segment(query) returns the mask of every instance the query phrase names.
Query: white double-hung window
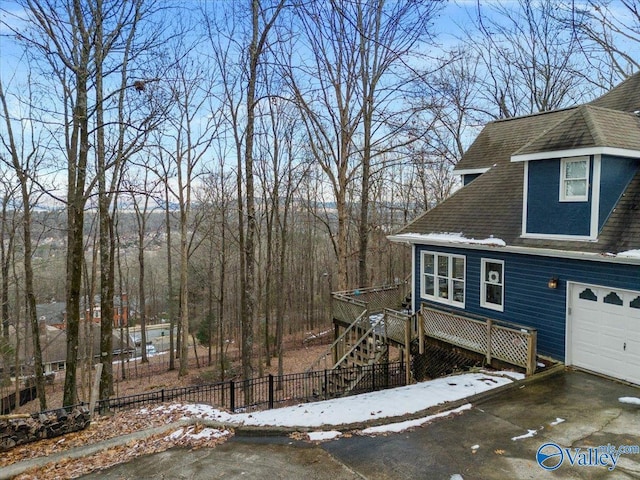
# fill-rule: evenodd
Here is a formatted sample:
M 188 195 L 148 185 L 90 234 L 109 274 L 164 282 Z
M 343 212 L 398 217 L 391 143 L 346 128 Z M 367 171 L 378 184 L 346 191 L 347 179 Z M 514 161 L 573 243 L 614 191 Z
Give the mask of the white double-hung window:
M 464 307 L 465 299 L 465 257 L 460 255 L 456 255 L 432 252 L 422 252 L 421 257 L 421 270 L 422 274 L 421 289 L 421 297 L 427 299 L 456 306 Z
M 500 260 L 486 259 L 483 258 L 481 262 L 481 282 L 480 303 L 482 307 L 500 311 L 504 311 L 504 262 Z
M 560 201 L 588 201 L 589 171 L 589 157 L 584 156 L 582 157 L 561 158 L 560 187 Z

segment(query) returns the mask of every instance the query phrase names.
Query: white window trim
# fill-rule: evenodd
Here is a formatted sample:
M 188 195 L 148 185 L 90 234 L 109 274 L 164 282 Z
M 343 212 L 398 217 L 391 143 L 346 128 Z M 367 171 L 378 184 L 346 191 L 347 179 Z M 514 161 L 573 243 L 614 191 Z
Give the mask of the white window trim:
M 421 298 L 448 305 L 464 308 L 466 299 L 466 256 L 433 251 L 422 251 L 420 258 L 420 290 Z M 456 301 L 450 298 L 445 299 L 436 295 L 430 295 L 425 292 L 425 283 L 424 279 L 426 275 L 424 268 L 426 255 L 434 256 L 434 292 L 436 291 L 437 285 L 436 278 L 441 275 L 437 275 L 437 256 L 449 257 L 447 274 L 448 282 L 448 292 L 450 297 L 453 297 L 453 280 L 452 273 L 453 263 L 451 260 L 454 258 L 462 259 L 463 263 L 463 278 L 455 280 L 463 282 L 463 302 Z
M 590 168 L 591 164 L 589 156 L 581 156 L 579 157 L 567 157 L 561 158 L 560 167 L 560 187 L 559 202 L 584 202 L 588 201 L 589 195 Z M 586 177 L 583 179 L 566 179 L 566 165 L 570 163 L 585 162 L 586 160 Z M 586 182 L 585 195 L 575 196 L 566 196 L 565 181 L 569 180 L 583 180 Z
M 485 308 L 502 312 L 504 311 L 505 281 L 505 274 L 504 261 L 495 259 L 486 258 L 482 258 L 481 261 L 480 294 L 480 306 Z M 486 281 L 486 263 L 493 263 L 500 264 L 502 268 L 502 283 L 492 283 Z M 497 285 L 501 285 L 501 304 L 499 305 L 487 302 L 486 299 L 486 288 L 488 284 Z

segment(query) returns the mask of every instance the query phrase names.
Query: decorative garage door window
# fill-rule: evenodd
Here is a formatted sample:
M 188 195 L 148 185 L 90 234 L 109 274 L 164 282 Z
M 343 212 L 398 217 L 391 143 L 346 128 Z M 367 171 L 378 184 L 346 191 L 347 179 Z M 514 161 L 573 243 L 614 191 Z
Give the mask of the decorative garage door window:
M 481 270 L 481 289 L 480 302 L 482 307 L 500 311 L 504 311 L 504 262 L 499 260 L 486 259 L 482 259 Z
M 464 256 L 454 255 L 432 252 L 422 252 L 421 259 L 421 273 L 422 271 L 421 294 L 422 298 L 430 299 L 439 302 L 464 307 L 465 297 L 465 278 L 466 272 Z
M 586 288 L 579 294 L 579 298 L 585 300 L 593 301 L 597 301 L 597 296 L 590 288 Z
M 623 300 L 614 292 L 610 292 L 609 294 L 604 297 L 604 303 L 622 306 L 623 304 Z

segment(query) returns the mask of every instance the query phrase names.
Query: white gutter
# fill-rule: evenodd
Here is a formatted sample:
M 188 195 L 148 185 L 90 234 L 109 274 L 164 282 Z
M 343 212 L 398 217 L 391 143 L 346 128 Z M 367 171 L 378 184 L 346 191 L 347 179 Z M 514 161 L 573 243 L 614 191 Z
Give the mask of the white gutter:
M 585 147 L 581 148 L 552 151 L 539 152 L 527 154 L 518 154 L 512 155 L 510 161 L 515 162 L 542 160 L 546 160 L 554 158 L 572 157 L 594 155 L 607 155 L 624 157 L 629 158 L 636 158 L 640 157 L 640 152 L 636 150 L 616 147 L 596 146 L 598 147 Z

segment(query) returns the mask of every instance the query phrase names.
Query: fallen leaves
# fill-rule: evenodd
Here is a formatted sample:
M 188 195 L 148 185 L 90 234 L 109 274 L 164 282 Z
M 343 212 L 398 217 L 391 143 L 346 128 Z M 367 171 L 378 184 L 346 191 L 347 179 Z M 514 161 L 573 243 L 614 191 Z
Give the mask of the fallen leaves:
M 127 462 L 136 457 L 160 452 L 176 446 L 193 449 L 197 448 L 214 447 L 223 442 L 232 435 L 232 431 L 212 429 L 200 424 L 193 425 L 159 433 L 143 439 L 130 441 L 126 444 L 102 450 L 98 453 L 77 459 L 66 458 L 26 472 L 15 477 L 17 480 L 54 479 L 68 479 L 77 478 L 97 470 L 102 470 L 121 463 Z M 85 430 L 66 435 L 63 439 L 59 438 L 37 442 L 13 449 L 0 458 L 0 466 L 5 466 L 31 458 L 48 456 L 71 450 L 76 447 L 92 444 L 145 429 L 170 424 L 183 416 L 180 411 L 154 410 L 136 410 L 119 413 L 112 416 L 99 417 Z

